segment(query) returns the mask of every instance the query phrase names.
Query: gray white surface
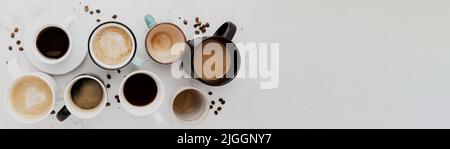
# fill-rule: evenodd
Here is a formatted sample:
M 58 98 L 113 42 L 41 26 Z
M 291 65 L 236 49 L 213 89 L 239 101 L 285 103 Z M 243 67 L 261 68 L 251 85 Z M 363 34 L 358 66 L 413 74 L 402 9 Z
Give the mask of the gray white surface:
M 212 88 L 190 79 L 175 80 L 169 74 L 169 67 L 157 64 L 148 58 L 146 69 L 159 74 L 166 86 L 166 92 L 169 98 L 171 92 L 182 86 L 193 86 L 214 92 L 213 99 L 223 97 L 227 102 L 217 117 L 211 112 L 202 123 L 195 125 L 183 125 L 173 120 L 168 111 L 162 111 L 168 121 L 163 124 L 157 124 L 151 116 L 143 117 L 135 117 L 123 110 L 113 97 L 116 93 L 122 75 L 136 68 L 129 66 L 119 74 L 98 69 L 88 57 L 80 68 L 64 76 L 54 76 L 63 87 L 73 76 L 83 72 L 95 72 L 106 78 L 106 73 L 113 73 L 113 79 L 108 81 L 113 87 L 109 89 L 111 106 L 106 108 L 96 119 L 84 120 L 72 117 L 62 123 L 57 121 L 54 114 L 43 122 L 31 125 L 18 123 L 6 114 L 2 104 L 0 107 L 0 128 L 7 128 L 242 128 L 449 128 L 450 82 L 450 1 L 442 0 L 297 0 L 285 0 L 281 1 L 269 0 L 195 0 L 191 1 L 177 0 L 135 0 L 131 1 L 107 0 L 91 0 L 89 6 L 103 10 L 100 19 L 106 21 L 114 14 L 118 14 L 120 20 L 128 24 L 137 35 L 139 55 L 145 57 L 143 41 L 147 30 L 143 19 L 144 15 L 150 13 L 161 21 L 172 21 L 181 24 L 177 17 L 193 19 L 196 15 L 211 23 L 210 35 L 222 23 L 229 20 L 237 24 L 239 30 L 234 40 L 238 42 L 280 42 L 280 82 L 278 88 L 271 90 L 261 90 L 258 85 L 262 79 L 238 79 L 225 86 Z M 44 0 L 40 1 L 12 0 L 2 0 L 1 15 L 14 16 L 15 21 L 25 30 L 31 15 L 22 15 L 28 12 L 33 12 L 35 7 L 50 10 L 75 11 L 84 22 L 88 32 L 97 25 L 95 18 L 83 12 L 78 0 Z M 22 52 L 8 52 L 7 47 L 15 42 L 9 39 L 9 32 L 0 32 L 0 84 L 4 84 L 10 79 L 6 69 L 5 61 Z M 183 27 L 189 38 L 193 36 L 192 27 Z M 58 110 L 63 104 L 62 100 L 58 100 L 55 109 Z M 0 89 L 4 90 L 4 85 Z

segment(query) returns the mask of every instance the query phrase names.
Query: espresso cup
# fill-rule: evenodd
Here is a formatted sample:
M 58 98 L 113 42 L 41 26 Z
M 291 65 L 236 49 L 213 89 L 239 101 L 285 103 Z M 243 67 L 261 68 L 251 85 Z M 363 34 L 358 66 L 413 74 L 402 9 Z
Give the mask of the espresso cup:
M 62 113 L 69 113 L 74 115 L 77 117 L 86 119 L 93 118 L 97 116 L 102 112 L 106 105 L 108 95 L 103 81 L 98 76 L 91 74 L 84 74 L 76 77 L 69 82 L 65 90 L 64 96 L 65 106 L 68 109 L 63 109 L 58 112 L 58 116 Z M 59 120 L 64 119 L 68 117 L 66 117 L 57 116 Z M 65 114 L 67 115 L 62 116 L 69 116 L 69 114 Z M 68 110 L 69 112 L 65 111 L 64 110 Z
M 88 45 L 89 50 L 89 54 L 95 64 L 104 69 L 108 70 L 112 70 L 119 69 L 125 66 L 131 62 L 136 53 L 137 45 L 135 36 L 129 27 L 119 22 L 106 22 L 101 24 L 94 29 L 90 35 Z
M 68 31 L 68 27 L 72 24 L 73 20 L 73 16 L 67 16 L 64 20 L 58 21 L 50 22 L 37 28 L 40 28 L 33 35 L 34 39 L 32 40 L 34 44 L 31 50 L 33 54 L 40 62 L 47 64 L 57 64 L 67 59 L 71 53 L 72 49 L 71 36 L 70 32 Z
M 145 21 L 147 25 L 150 29 L 147 33 L 145 41 L 146 50 L 150 57 L 155 61 L 161 64 L 171 64 L 180 59 L 184 55 L 184 51 L 189 47 L 186 44 L 186 37 L 183 31 L 176 25 L 170 22 L 156 23 L 155 19 L 150 15 L 145 15 Z
M 177 120 L 183 123 L 190 124 L 196 124 L 202 121 L 206 116 L 208 112 L 208 101 L 206 97 L 205 93 L 196 88 L 190 87 L 185 87 L 178 90 L 175 95 L 172 99 L 170 103 L 171 103 L 171 110 L 172 112 L 175 116 Z
M 240 65 L 240 55 L 238 50 L 232 40 L 236 32 L 236 26 L 230 22 L 226 22 L 215 32 L 213 36 L 207 37 L 203 37 L 190 40 L 188 43 L 191 50 L 191 56 L 183 60 L 183 64 L 187 64 L 185 68 L 185 71 L 198 80 L 203 83 L 207 85 L 214 86 L 221 86 L 226 84 L 232 81 L 237 75 Z M 214 64 L 214 67 L 211 65 Z
M 55 80 L 50 76 L 44 73 L 38 72 L 25 72 L 21 71 L 16 59 L 14 59 L 8 63 L 8 68 L 13 77 L 12 81 L 9 84 L 5 93 L 4 104 L 7 112 L 15 119 L 20 122 L 27 123 L 35 123 L 41 121 L 47 117 L 51 112 L 55 103 L 57 86 Z
M 143 116 L 151 114 L 155 114 L 155 116 L 159 116 L 156 120 L 160 121 L 160 117 L 157 111 L 161 106 L 163 102 L 164 96 L 164 87 L 162 82 L 159 77 L 155 74 L 151 72 L 143 70 L 139 70 L 131 73 L 126 76 L 122 81 L 119 88 L 119 97 L 122 101 L 120 103 L 124 109 L 133 115 L 138 116 Z

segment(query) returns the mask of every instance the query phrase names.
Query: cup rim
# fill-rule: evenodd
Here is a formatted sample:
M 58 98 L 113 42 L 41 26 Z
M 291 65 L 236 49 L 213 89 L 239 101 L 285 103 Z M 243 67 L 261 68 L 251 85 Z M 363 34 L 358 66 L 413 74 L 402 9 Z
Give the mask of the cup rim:
M 68 58 L 72 51 L 72 38 L 70 33 L 67 28 L 59 24 L 55 23 L 51 23 L 43 25 L 34 33 L 34 38 L 33 42 L 34 50 L 32 50 L 37 59 L 42 62 L 48 64 L 56 64 L 60 63 L 64 61 Z M 69 39 L 69 46 L 65 54 L 61 57 L 57 59 L 51 59 L 44 56 L 39 50 L 36 43 L 41 32 L 45 29 L 49 28 L 51 27 L 55 27 L 60 29 L 63 30 Z
M 89 55 L 94 63 L 101 68 L 107 70 L 115 70 L 120 69 L 128 65 L 132 61 L 135 56 L 137 52 L 137 43 L 135 35 L 129 27 L 124 24 L 120 22 L 114 21 L 107 21 L 109 22 L 105 22 L 95 27 L 91 32 L 88 39 L 88 49 Z M 106 65 L 100 62 L 96 59 L 95 55 L 92 51 L 91 44 L 94 34 L 98 32 L 100 28 L 102 28 L 107 25 L 114 25 L 124 29 L 132 38 L 133 43 L 132 47 L 133 49 L 132 53 L 128 59 L 122 63 L 115 65 Z
M 129 74 L 123 79 L 122 80 L 119 89 L 119 98 L 121 101 L 120 103 L 123 108 L 131 114 L 135 116 L 144 116 L 155 113 L 162 106 L 164 99 L 164 86 L 161 80 L 155 73 L 145 70 L 138 70 Z M 157 95 L 156 95 L 154 100 L 148 104 L 144 106 L 136 106 L 129 103 L 124 94 L 124 86 L 127 80 L 132 76 L 136 75 L 137 74 L 145 74 L 151 77 L 155 82 L 157 86 Z
M 104 87 L 104 82 L 95 76 L 87 74 L 83 74 L 76 77 L 69 82 L 65 89 L 64 96 L 64 101 L 67 108 L 70 112 L 72 114 L 80 118 L 88 119 L 93 118 L 97 116 L 103 111 L 106 106 L 107 99 L 108 97 L 108 93 L 105 86 Z M 70 92 L 74 84 L 78 81 L 84 78 L 88 78 L 94 80 L 98 83 L 99 83 L 102 89 L 103 95 L 103 96 L 99 104 L 95 108 L 87 110 L 85 109 L 80 108 L 76 105 L 74 104 L 72 99 L 70 96 Z
M 241 56 L 239 51 L 235 44 L 235 43 L 230 40 L 223 37 L 217 36 L 212 36 L 208 37 L 199 39 L 202 41 L 200 43 L 196 43 L 192 42 L 192 45 L 190 45 L 191 51 L 191 63 L 190 61 L 191 67 L 191 76 L 195 78 L 197 80 L 207 85 L 212 86 L 221 86 L 225 85 L 229 83 L 236 78 L 237 75 L 239 71 L 241 62 Z M 224 77 L 218 78 L 218 79 L 210 81 L 206 81 L 204 80 L 196 74 L 193 65 L 194 67 L 194 57 L 195 51 L 199 49 L 197 48 L 202 44 L 208 40 L 217 40 L 222 43 L 227 44 L 231 44 L 233 45 L 232 49 L 225 48 L 231 53 L 232 58 L 231 60 L 236 62 L 234 67 L 230 67 L 230 69 L 236 69 L 232 75 L 234 76 L 230 78 Z M 225 76 L 232 71 L 228 71 L 228 72 L 223 75 Z
M 207 116 L 209 112 L 208 103 L 207 97 L 205 93 L 200 90 L 199 88 L 191 87 L 182 87 L 176 91 L 173 97 L 171 98 L 170 103 L 170 109 L 171 113 L 176 119 L 178 121 L 183 122 L 181 123 L 192 125 L 197 124 L 203 121 Z M 193 90 L 197 92 L 201 95 L 202 99 L 203 103 L 204 101 L 203 110 L 204 110 L 198 118 L 193 120 L 186 120 L 182 119 L 179 117 L 178 116 L 173 109 L 173 105 L 175 100 L 175 98 L 182 92 L 187 90 Z
M 50 114 L 54 107 L 56 98 L 56 82 L 53 81 L 55 80 L 48 80 L 53 78 L 43 73 L 38 72 L 34 72 L 32 73 L 28 73 L 21 75 L 10 82 L 7 88 L 7 91 L 5 95 L 6 96 L 4 102 L 6 109 L 7 113 L 16 120 L 23 123 L 28 123 L 30 124 L 39 122 L 47 118 Z M 50 87 L 52 94 L 52 101 L 49 110 L 45 111 L 46 114 L 36 118 L 26 118 L 22 116 L 17 112 L 16 112 L 12 106 L 11 99 L 12 90 L 18 81 L 24 78 L 25 77 L 30 77 L 28 76 L 36 77 L 42 80 Z
M 145 46 L 146 52 L 152 60 L 160 64 L 162 64 L 166 65 L 171 64 L 179 60 L 184 56 L 186 49 L 183 49 L 179 56 L 175 59 L 172 61 L 167 62 L 163 62 L 156 60 L 156 58 L 148 51 L 149 47 L 147 46 L 147 42 L 148 36 L 153 29 L 159 26 L 164 25 L 168 25 L 172 26 L 176 28 L 182 33 L 183 37 L 183 41 L 186 45 L 187 47 L 187 38 L 185 34 L 181 28 L 177 25 L 173 23 L 167 22 L 163 22 L 155 25 L 148 30 L 146 35 L 144 44 Z

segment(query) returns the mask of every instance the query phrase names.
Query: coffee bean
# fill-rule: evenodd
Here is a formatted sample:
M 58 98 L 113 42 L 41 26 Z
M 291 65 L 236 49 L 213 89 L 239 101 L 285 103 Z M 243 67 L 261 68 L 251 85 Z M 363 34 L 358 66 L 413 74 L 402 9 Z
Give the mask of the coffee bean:
M 117 18 L 117 15 L 113 15 L 112 18 L 115 19 Z
M 21 43 L 20 39 L 19 41 L 18 39 L 16 42 L 17 45 L 20 45 Z
M 107 107 L 111 105 L 110 104 L 108 101 L 106 104 Z
M 106 87 L 109 88 L 112 86 L 109 84 L 108 83 Z
M 199 17 L 196 17 L 195 20 L 197 22 L 199 22 Z
M 194 28 L 198 28 L 196 27 L 199 25 L 195 24 L 193 26 Z
M 8 64 L 8 61 L 6 61 L 6 64 Z
M 7 48 L 11 51 L 12 50 L 12 46 L 10 46 Z
M 214 105 L 215 105 L 215 101 L 211 101 L 211 104 Z
M 217 110 L 220 111 L 223 109 L 220 107 L 218 107 Z
M 98 8 L 96 11 L 96 13 L 100 13 L 101 12 Z
M 24 50 L 23 47 L 19 47 L 19 51 L 23 51 Z
M 210 90 L 208 93 L 208 95 L 212 95 L 213 94 Z
M 88 12 L 89 11 L 89 7 L 87 6 L 85 6 L 84 9 L 85 12 Z
M 210 104 L 209 109 L 213 109 L 213 105 L 211 105 Z
M 118 71 L 117 69 L 118 73 L 122 73 L 121 72 L 120 68 Z
M 200 32 L 196 30 L 195 33 L 197 36 Z
M 19 30 L 19 28 L 17 27 L 16 28 L 15 26 L 14 31 L 16 34 Z
M 50 114 L 55 114 L 56 113 L 53 109 Z
M 90 11 L 91 16 L 94 12 L 92 11 Z
M 95 20 L 98 22 L 100 22 L 100 19 Z
M 221 101 L 219 102 L 223 101 L 223 98 L 219 98 L 218 101 Z
M 109 74 L 107 74 L 107 79 L 111 79 L 111 75 Z
M 115 95 L 115 99 L 116 99 L 119 104 L 120 102 L 120 100 L 118 95 Z
M 10 37 L 13 38 L 15 37 L 15 33 L 11 33 Z
M 206 27 L 210 27 L 210 24 L 208 23 L 205 24 Z
M 183 21 L 184 25 L 187 25 L 188 24 L 187 20 L 185 20 Z
M 178 18 L 181 19 L 181 17 Z
M 214 114 L 217 115 L 218 115 L 218 111 L 214 111 Z
M 206 29 L 203 29 L 201 30 L 203 34 L 204 33 L 206 32 Z

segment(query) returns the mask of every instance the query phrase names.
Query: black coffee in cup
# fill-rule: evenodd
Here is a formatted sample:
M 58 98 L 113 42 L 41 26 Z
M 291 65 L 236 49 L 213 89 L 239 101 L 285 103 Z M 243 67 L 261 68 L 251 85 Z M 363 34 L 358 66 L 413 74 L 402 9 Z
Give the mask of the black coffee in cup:
M 157 85 L 154 79 L 150 76 L 146 74 L 140 73 L 132 75 L 128 79 L 125 83 L 123 88 L 124 95 L 127 101 L 131 104 L 135 106 L 144 106 L 149 104 L 153 102 L 155 99 L 158 90 Z
M 36 44 L 37 48 L 42 55 L 50 59 L 58 59 L 62 57 L 66 54 L 69 49 L 70 42 L 67 33 L 62 29 L 58 27 L 52 26 L 44 29 L 39 33 L 36 40 Z

